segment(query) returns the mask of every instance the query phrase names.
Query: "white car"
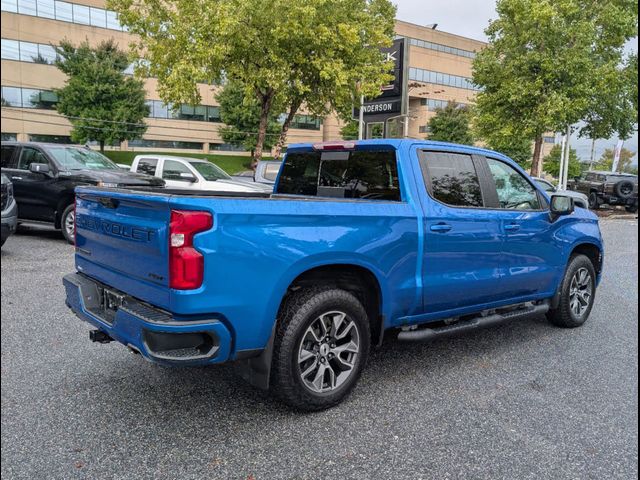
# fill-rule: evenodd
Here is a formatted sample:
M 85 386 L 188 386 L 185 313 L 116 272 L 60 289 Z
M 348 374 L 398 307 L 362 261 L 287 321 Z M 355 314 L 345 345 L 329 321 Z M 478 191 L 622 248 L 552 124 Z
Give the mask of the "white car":
M 266 193 L 272 193 L 273 186 L 235 180 L 218 166 L 206 160 L 185 157 L 149 154 L 143 154 L 135 157 L 130 168 L 131 172 L 148 174 L 163 179 L 166 183 L 166 187 L 173 188 L 227 192 Z

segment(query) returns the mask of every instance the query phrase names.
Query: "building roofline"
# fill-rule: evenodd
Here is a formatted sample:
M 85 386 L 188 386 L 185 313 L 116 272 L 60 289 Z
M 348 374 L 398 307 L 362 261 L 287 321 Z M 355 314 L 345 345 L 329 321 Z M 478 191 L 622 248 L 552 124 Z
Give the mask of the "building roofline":
M 448 32 L 441 30 L 433 30 L 428 28 L 424 25 L 419 24 L 403 20 L 396 19 L 396 23 L 402 23 L 411 26 L 418 27 L 422 28 L 426 30 L 431 30 L 440 34 L 456 38 L 473 41 L 485 46 L 488 44 L 486 41 L 479 40 L 474 38 L 464 36 Z

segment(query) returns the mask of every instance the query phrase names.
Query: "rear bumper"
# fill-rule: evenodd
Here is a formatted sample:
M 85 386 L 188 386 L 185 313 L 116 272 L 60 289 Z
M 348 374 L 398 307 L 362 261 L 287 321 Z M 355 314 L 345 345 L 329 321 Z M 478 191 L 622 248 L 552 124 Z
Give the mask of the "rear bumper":
M 602 202 L 608 205 L 638 206 L 638 197 L 625 198 L 621 198 L 614 195 L 606 194 L 600 194 L 599 196 Z
M 231 333 L 224 323 L 217 319 L 201 319 L 192 321 L 176 320 L 169 313 L 154 308 L 120 292 L 114 292 L 122 296 L 122 304 L 115 310 L 103 310 L 103 291 L 104 285 L 82 274 L 67 274 L 63 280 L 66 292 L 66 304 L 80 319 L 87 322 L 117 341 L 141 353 L 146 358 L 159 364 L 192 366 L 222 363 L 228 360 L 231 352 L 232 338 Z
M 7 207 L 2 213 L 1 222 L 1 238 L 3 243 L 8 237 L 16 231 L 17 223 L 17 207 L 16 202 L 12 200 L 10 204 Z

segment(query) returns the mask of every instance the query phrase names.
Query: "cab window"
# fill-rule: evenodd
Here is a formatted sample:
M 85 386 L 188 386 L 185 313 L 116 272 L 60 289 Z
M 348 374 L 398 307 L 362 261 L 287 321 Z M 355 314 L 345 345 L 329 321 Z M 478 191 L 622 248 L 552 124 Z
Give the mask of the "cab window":
M 447 205 L 458 207 L 484 207 L 484 202 L 478 174 L 471 155 L 445 152 L 424 152 L 421 156 L 421 167 L 428 192 L 435 199 Z
M 537 191 L 524 175 L 523 175 L 511 166 L 501 161 L 488 158 L 487 162 L 496 187 L 500 208 L 514 210 L 542 210 L 540 199 Z
M 15 168 L 15 162 L 13 158 L 17 147 L 12 145 L 3 145 L 1 148 L 1 168 Z
M 31 164 L 37 163 L 50 165 L 50 163 L 44 154 L 40 151 L 34 148 L 28 147 L 23 147 L 20 154 L 20 158 L 18 164 L 18 169 L 23 170 L 29 170 Z
M 151 158 L 143 158 L 139 160 L 136 171 L 139 173 L 147 174 L 155 177 L 158 160 Z

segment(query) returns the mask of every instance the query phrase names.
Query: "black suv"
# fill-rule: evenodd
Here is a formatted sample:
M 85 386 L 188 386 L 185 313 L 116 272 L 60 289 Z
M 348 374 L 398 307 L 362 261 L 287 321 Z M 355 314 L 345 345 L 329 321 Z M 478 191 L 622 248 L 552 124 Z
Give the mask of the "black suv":
M 61 230 L 66 240 L 73 244 L 74 226 L 74 189 L 78 186 L 94 185 L 117 188 L 126 188 L 139 186 L 152 187 L 164 187 L 164 181 L 151 176 L 124 171 L 105 156 L 86 147 L 73 145 L 11 142 L 1 142 L 1 161 L 2 173 L 6 174 L 13 184 L 14 196 L 18 206 L 18 220 L 23 221 L 31 221 L 52 223 L 54 227 Z
M 612 206 L 617 205 L 625 206 L 626 210 L 631 213 L 636 213 L 638 210 L 638 177 L 634 175 L 622 173 L 615 173 L 603 171 L 590 171 L 585 173 L 584 178 L 577 177 L 568 184 L 568 188 L 586 194 L 589 198 L 589 208 L 594 210 L 605 204 Z

